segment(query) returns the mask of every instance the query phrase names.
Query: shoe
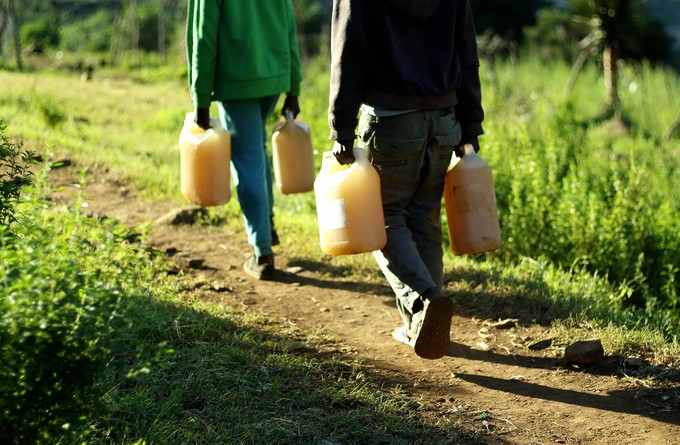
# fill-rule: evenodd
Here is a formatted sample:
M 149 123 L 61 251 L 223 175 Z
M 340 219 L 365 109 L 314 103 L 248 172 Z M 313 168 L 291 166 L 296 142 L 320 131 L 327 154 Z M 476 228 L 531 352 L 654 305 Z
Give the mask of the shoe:
M 414 344 L 415 353 L 422 358 L 431 359 L 438 359 L 444 356 L 448 349 L 450 341 L 450 332 L 451 320 L 453 313 L 453 303 L 451 299 L 440 295 L 424 299 L 423 310 L 413 314 L 412 327 L 416 328 L 411 330 L 417 334 Z
M 271 236 L 272 242 L 272 246 L 276 246 L 280 244 L 280 242 L 276 229 L 275 229 L 273 217 L 270 217 Z
M 415 339 L 410 336 L 412 334 L 408 331 L 407 327 L 402 325 L 403 326 L 398 327 L 393 330 L 392 335 L 393 339 L 408 346 L 413 347 Z
M 274 280 L 274 258 L 273 254 L 265 255 L 258 257 L 254 254 L 243 264 L 244 271 L 249 275 L 259 280 Z

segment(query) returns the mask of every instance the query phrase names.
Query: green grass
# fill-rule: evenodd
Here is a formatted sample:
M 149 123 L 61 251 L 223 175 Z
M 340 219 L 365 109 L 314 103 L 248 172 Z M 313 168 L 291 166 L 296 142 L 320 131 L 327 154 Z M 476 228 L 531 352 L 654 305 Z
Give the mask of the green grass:
M 362 371 L 362 365 L 339 357 L 334 359 L 314 359 L 303 353 L 307 345 L 302 341 L 291 340 L 300 334 L 284 330 L 276 323 L 228 308 L 207 307 L 194 301 L 192 311 L 181 305 L 166 307 L 153 316 L 153 328 L 170 340 L 174 353 L 158 363 L 149 372 L 127 383 L 119 376 L 111 375 L 107 386 L 114 388 L 105 396 L 109 411 L 100 421 L 90 443 L 98 443 L 106 438 L 118 443 L 129 443 L 141 438 L 150 443 L 188 443 L 197 440 L 208 443 L 314 443 L 322 439 L 346 443 L 370 443 L 387 432 L 411 441 L 420 441 L 419 437 L 427 437 L 424 442 L 434 443 L 459 435 L 454 428 L 443 431 L 425 424 L 417 413 L 409 412 L 409 401 L 398 387 L 380 387 L 376 380 Z
M 178 187 L 177 170 L 179 123 L 183 121 L 184 113 L 190 110 L 190 100 L 184 96 L 179 82 L 158 84 L 150 87 L 127 79 L 100 79 L 96 82 L 83 82 L 75 75 L 31 73 L 19 76 L 0 72 L 0 82 L 5 88 L 0 100 L 6 122 L 12 129 L 11 135 L 41 149 L 53 153 L 55 157 L 69 156 L 87 164 L 111 168 L 124 179 L 133 180 L 151 196 L 168 195 Z
M 504 246 L 495 256 L 512 265 L 523 257 L 544 258 L 566 270 L 577 269 L 599 276 L 606 276 L 609 282 L 622 288 L 619 297 L 607 301 L 622 315 L 621 319 L 631 326 L 647 323 L 652 329 L 661 330 L 670 338 L 678 339 L 680 279 L 680 221 L 677 216 L 680 205 L 680 190 L 677 171 L 680 164 L 680 139 L 664 140 L 663 134 L 676 118 L 680 79 L 676 73 L 643 65 L 636 71 L 627 68 L 622 82 L 624 115 L 628 130 L 620 122 L 603 120 L 603 90 L 598 70 L 590 66 L 582 73 L 570 97 L 562 95 L 570 67 L 559 63 L 541 64 L 531 58 L 515 66 L 503 61 L 496 62 L 496 87 L 487 89 L 487 121 L 482 154 L 494 168 Z

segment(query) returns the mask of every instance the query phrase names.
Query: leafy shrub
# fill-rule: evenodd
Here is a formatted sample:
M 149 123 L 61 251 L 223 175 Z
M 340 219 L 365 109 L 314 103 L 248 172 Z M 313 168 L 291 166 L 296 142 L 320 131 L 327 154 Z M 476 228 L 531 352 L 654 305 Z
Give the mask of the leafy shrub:
M 40 20 L 25 24 L 21 28 L 21 39 L 24 43 L 41 49 L 59 46 L 60 38 L 58 23 L 56 17 L 50 16 L 40 19 Z
M 569 12 L 561 8 L 552 7 L 541 9 L 537 15 L 537 20 L 535 24 L 524 29 L 524 35 L 525 41 L 531 50 L 536 52 L 547 61 L 556 57 L 566 61 L 573 62 L 577 55 L 577 52 L 579 36 Z
M 107 51 L 110 45 L 113 32 L 113 25 L 114 19 L 112 14 L 105 10 L 101 10 L 84 19 L 62 27 L 61 32 L 61 42 L 66 50 L 73 51 L 89 51 L 96 52 Z
M 9 141 L 5 133 L 6 126 L 0 119 L 0 227 L 8 227 L 15 219 L 15 205 L 20 195 L 22 188 L 31 183 L 31 173 L 28 167 L 33 154 L 28 151 L 22 150 L 22 145 Z
M 512 139 L 503 141 L 507 146 L 519 147 L 512 156 L 503 159 L 505 164 L 495 177 L 504 243 L 497 256 L 511 264 L 521 257 L 541 258 L 568 270 L 575 269 L 606 277 L 611 284 L 624 285 L 628 291 L 612 298 L 609 304 L 621 313 L 630 313 L 628 321 L 631 325 L 650 323 L 670 336 L 677 335 L 680 284 L 680 223 L 677 218 L 678 204 L 656 178 L 662 174 L 652 153 L 664 153 L 654 140 L 642 137 L 623 153 L 614 152 L 611 143 L 600 135 L 601 149 L 596 143 L 584 144 L 594 130 L 578 122 L 568 103 L 523 124 L 515 124 L 515 134 L 508 134 Z M 646 156 L 637 156 L 636 147 L 644 147 Z
M 63 439 L 68 443 L 87 434 L 87 425 L 97 420 L 103 388 L 95 383 L 107 368 L 121 366 L 129 369 L 134 364 L 134 343 L 127 337 L 135 318 L 131 316 L 132 303 L 149 293 L 145 283 L 160 283 L 151 277 L 150 260 L 142 250 L 126 243 L 131 232 L 111 222 L 103 225 L 77 211 L 56 213 L 47 202 L 31 197 L 21 208 L 21 224 L 16 227 L 16 241 L 8 244 L 6 236 L 0 237 L 0 287 L 3 291 L 0 308 L 0 440 L 4 443 L 56 443 Z

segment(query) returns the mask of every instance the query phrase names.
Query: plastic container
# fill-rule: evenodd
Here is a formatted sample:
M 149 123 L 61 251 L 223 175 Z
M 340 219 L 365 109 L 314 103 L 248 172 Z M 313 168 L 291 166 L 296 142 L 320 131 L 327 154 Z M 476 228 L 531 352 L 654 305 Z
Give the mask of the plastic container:
M 286 194 L 304 193 L 314 190 L 315 172 L 313 150 L 309 127 L 299 116 L 294 119 L 292 113 L 287 110 L 286 115 L 279 120 L 274 129 L 272 136 L 272 144 L 274 175 L 276 184 L 281 193 Z
M 444 195 L 450 243 L 452 252 L 457 255 L 471 255 L 495 250 L 500 248 L 501 244 L 500 230 L 492 172 L 487 162 L 476 153 L 472 145 L 468 144 L 464 146 L 464 156 L 460 159 L 455 157 L 446 175 Z
M 189 112 L 186 116 L 179 138 L 180 150 L 181 189 L 182 193 L 189 203 L 201 206 L 215 206 L 227 203 L 231 199 L 230 178 L 231 144 L 230 134 L 222 127 L 218 119 L 210 118 L 211 128 L 205 131 L 194 122 L 194 112 Z
M 387 241 L 382 204 L 379 175 L 367 159 L 365 151 L 360 148 L 354 148 L 355 162 L 347 166 L 340 165 L 331 152 L 324 152 L 321 169 L 314 185 L 321 248 L 324 253 L 331 255 L 345 255 L 369 252 L 382 249 Z

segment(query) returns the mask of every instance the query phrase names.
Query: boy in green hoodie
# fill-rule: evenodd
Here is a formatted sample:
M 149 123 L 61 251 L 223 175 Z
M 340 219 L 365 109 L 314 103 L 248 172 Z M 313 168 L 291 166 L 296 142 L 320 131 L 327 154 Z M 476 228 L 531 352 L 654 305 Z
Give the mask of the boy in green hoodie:
M 270 280 L 274 278 L 274 257 L 272 247 L 278 240 L 273 225 L 273 200 L 271 167 L 266 149 L 267 135 L 265 125 L 282 92 L 286 94 L 282 112 L 288 109 L 296 116 L 299 112 L 298 97 L 300 92 L 301 68 L 294 11 L 291 0 L 228 1 L 224 0 L 189 0 L 186 40 L 187 46 L 189 84 L 197 122 L 202 128 L 209 128 L 209 111 L 212 101 L 217 101 L 222 125 L 230 132 L 232 145 L 232 170 L 238 198 L 243 214 L 249 242 L 254 247 L 254 253 L 244 264 L 245 272 L 258 279 Z

